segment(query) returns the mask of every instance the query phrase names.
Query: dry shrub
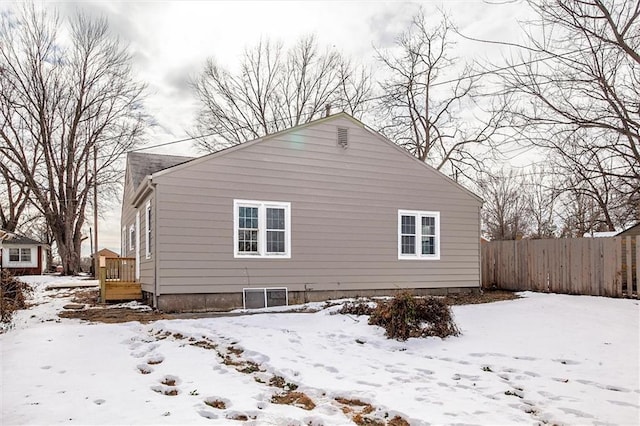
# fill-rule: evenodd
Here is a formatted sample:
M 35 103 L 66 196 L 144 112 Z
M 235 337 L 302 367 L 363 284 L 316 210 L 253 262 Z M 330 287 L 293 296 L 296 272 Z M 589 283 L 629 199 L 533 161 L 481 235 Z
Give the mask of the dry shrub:
M 33 290 L 31 286 L 18 280 L 7 270 L 3 270 L 0 276 L 0 292 L 1 296 L 0 301 L 0 321 L 3 323 L 10 323 L 15 311 L 26 308 L 26 296 L 32 292 Z
M 368 302 L 364 301 L 357 301 L 353 302 L 346 302 L 338 312 L 338 313 L 342 314 L 346 314 L 359 316 L 364 315 L 371 315 L 374 309 L 374 308 L 370 306 Z
M 387 301 L 380 301 L 370 317 L 369 324 L 385 327 L 387 337 L 399 340 L 406 340 L 411 337 L 421 337 L 434 336 L 443 338 L 449 336 L 460 334 L 453 320 L 449 306 L 443 300 L 431 297 L 425 298 L 417 298 L 408 292 L 401 292 L 392 299 Z

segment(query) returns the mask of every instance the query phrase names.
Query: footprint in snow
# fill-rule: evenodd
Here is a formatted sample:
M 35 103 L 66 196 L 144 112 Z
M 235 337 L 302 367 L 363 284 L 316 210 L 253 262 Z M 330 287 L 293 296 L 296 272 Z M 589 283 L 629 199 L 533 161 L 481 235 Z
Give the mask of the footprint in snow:
M 565 413 L 574 415 L 581 418 L 592 419 L 594 418 L 594 416 L 590 414 L 577 410 L 569 408 L 565 408 L 559 407 L 559 410 L 564 412 Z
M 49 365 L 45 365 L 47 366 L 42 366 L 41 369 L 46 370 L 50 369 L 53 367 Z
M 177 386 L 181 381 L 178 376 L 170 375 L 165 375 L 160 382 L 164 385 L 171 387 Z
M 572 360 L 566 359 L 553 359 L 552 361 L 558 362 L 564 365 L 576 365 L 580 364 L 580 362 Z
M 140 364 L 136 366 L 139 373 L 144 375 L 152 373 L 154 371 L 153 368 L 146 364 Z
M 205 418 L 213 420 L 214 419 L 218 419 L 219 417 L 218 415 L 210 411 L 206 410 L 199 410 L 198 413 L 201 416 Z
M 153 355 L 148 358 L 147 360 L 147 364 L 152 365 L 154 365 L 162 363 L 164 360 L 164 356 L 157 354 L 158 355 Z
M 534 357 L 528 356 L 515 356 L 512 358 L 518 360 L 531 361 L 535 361 L 539 359 Z
M 96 405 L 101 405 L 105 403 L 106 401 L 103 399 L 97 399 L 93 401 Z

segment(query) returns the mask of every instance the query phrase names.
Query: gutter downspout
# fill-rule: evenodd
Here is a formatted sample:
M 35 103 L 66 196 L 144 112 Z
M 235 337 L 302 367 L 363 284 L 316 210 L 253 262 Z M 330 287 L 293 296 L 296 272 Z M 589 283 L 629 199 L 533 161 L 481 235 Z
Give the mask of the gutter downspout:
M 149 177 L 148 185 L 151 190 L 153 219 L 152 235 L 153 237 L 153 245 L 152 260 L 154 263 L 154 287 L 153 306 L 156 310 L 158 307 L 158 292 L 159 288 L 158 277 L 159 272 L 158 251 L 157 252 L 158 244 L 158 217 L 156 184 L 152 182 L 153 176 Z M 149 225 L 152 226 L 151 222 Z

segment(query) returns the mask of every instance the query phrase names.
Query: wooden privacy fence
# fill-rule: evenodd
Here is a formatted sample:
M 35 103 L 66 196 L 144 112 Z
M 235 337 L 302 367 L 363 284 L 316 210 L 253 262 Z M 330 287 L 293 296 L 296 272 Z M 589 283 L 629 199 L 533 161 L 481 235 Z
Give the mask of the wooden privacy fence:
M 637 297 L 640 280 L 640 235 L 626 237 L 549 239 L 543 240 L 495 241 L 482 244 L 482 283 L 484 288 L 496 287 L 500 289 L 519 291 L 527 290 L 558 293 L 619 297 Z
M 100 280 L 100 298 L 103 303 L 108 301 L 117 300 L 136 300 L 141 298 L 142 296 L 140 283 L 136 281 L 135 274 L 135 258 L 101 258 L 99 274 Z

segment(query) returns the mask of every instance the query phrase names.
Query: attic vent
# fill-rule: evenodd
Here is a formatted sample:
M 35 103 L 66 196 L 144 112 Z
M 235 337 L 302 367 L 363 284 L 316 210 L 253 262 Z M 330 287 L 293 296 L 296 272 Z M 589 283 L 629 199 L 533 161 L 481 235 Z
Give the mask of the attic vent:
M 348 146 L 348 128 L 337 127 L 337 144 L 345 150 Z

